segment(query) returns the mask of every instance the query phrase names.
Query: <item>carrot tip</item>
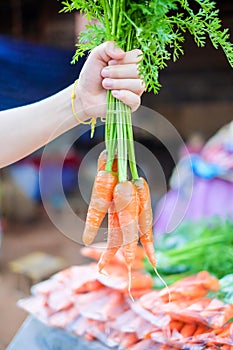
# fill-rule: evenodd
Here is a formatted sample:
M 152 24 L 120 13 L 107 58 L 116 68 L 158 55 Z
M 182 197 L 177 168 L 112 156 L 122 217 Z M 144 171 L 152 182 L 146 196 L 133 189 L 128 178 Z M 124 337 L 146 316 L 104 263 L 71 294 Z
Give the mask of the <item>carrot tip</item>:
M 129 296 L 133 303 L 134 303 L 135 300 L 134 299 L 131 293 L 132 276 L 131 268 L 131 264 L 129 267 L 128 265 L 128 292 Z
M 103 275 L 109 277 L 109 275 L 106 271 L 106 270 L 103 269 L 103 267 L 98 266 L 98 272 Z

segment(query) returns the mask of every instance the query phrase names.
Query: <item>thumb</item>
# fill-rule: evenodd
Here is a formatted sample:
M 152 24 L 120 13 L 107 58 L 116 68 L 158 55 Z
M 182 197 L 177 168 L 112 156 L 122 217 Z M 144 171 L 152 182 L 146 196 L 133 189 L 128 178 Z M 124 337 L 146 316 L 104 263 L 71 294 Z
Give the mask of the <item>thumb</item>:
M 94 49 L 93 49 L 91 53 L 92 57 L 94 56 L 95 59 L 97 59 L 106 64 L 109 60 L 114 59 L 116 60 L 123 59 L 126 53 L 120 48 L 116 46 L 116 44 L 112 41 L 108 41 L 98 46 Z

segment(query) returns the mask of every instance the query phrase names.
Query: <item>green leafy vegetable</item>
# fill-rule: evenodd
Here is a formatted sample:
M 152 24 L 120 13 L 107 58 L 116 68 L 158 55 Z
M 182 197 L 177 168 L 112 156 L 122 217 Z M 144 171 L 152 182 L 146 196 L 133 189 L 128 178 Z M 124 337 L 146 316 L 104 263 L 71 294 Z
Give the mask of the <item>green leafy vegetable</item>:
M 202 270 L 206 270 L 219 278 L 221 278 L 227 274 L 231 274 L 233 271 L 233 222 L 229 220 L 223 222 L 220 220 L 214 220 L 211 224 L 203 222 L 196 223 L 194 222 L 187 222 L 181 226 L 175 231 L 173 233 L 164 235 L 157 248 L 158 270 L 164 275 L 168 276 L 166 281 L 170 279 L 179 279 L 179 274 L 184 273 L 185 275 L 197 273 Z M 146 261 L 145 268 L 153 273 Z
M 109 40 L 115 40 L 119 46 L 125 49 L 140 48 L 143 53 L 143 58 L 140 65 L 141 74 L 143 75 L 148 91 L 153 90 L 156 94 L 161 86 L 159 80 L 159 71 L 167 66 L 167 63 L 170 59 L 176 61 L 184 52 L 182 45 L 185 40 L 185 33 L 188 32 L 192 35 L 196 44 L 201 47 L 205 46 L 208 37 L 215 48 L 222 48 L 231 66 L 233 67 L 233 45 L 229 40 L 229 29 L 221 29 L 221 21 L 219 17 L 219 11 L 216 7 L 215 1 L 205 0 L 196 0 L 192 1 L 184 0 L 145 0 L 141 1 L 123 0 L 68 0 L 62 2 L 64 12 L 78 10 L 82 13 L 90 20 L 97 20 L 99 24 L 92 24 L 88 25 L 86 30 L 81 33 L 80 39 L 74 59 L 75 62 L 86 50 L 90 50 L 104 41 Z
M 63 7 L 62 11 L 67 12 L 74 10 L 80 11 L 90 22 L 80 36 L 76 52 L 73 59 L 74 62 L 88 50 L 92 49 L 104 41 L 113 40 L 124 50 L 129 50 L 135 48 L 141 49 L 143 54 L 140 63 L 139 71 L 144 80 L 148 91 L 158 92 L 161 87 L 159 80 L 159 72 L 166 67 L 169 60 L 177 60 L 184 52 L 182 44 L 185 40 L 186 31 L 190 33 L 198 46 L 203 47 L 206 43 L 208 36 L 215 48 L 222 47 L 231 66 L 233 66 L 233 44 L 229 42 L 229 34 L 228 29 L 221 30 L 221 24 L 215 2 L 208 0 L 197 0 L 193 1 L 183 0 L 146 0 L 142 1 L 136 0 L 68 0 L 62 1 Z M 108 159 L 106 169 L 110 171 L 115 152 L 118 152 L 118 173 L 119 181 L 125 181 L 127 177 L 127 163 L 129 162 L 132 177 L 135 181 L 138 177 L 134 151 L 133 135 L 130 108 L 113 98 L 108 92 L 105 137 Z

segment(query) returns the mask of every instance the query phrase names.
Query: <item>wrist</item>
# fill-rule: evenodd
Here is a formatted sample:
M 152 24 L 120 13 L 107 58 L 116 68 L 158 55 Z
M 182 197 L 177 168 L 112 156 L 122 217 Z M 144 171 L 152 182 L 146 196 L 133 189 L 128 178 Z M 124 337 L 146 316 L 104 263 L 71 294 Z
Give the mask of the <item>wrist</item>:
M 86 100 L 86 96 L 84 96 L 81 86 L 78 81 L 76 81 L 73 86 L 73 89 L 72 98 L 74 98 L 73 105 L 73 109 L 72 107 L 74 118 L 79 122 L 84 122 L 91 118 L 90 117 L 87 112 Z

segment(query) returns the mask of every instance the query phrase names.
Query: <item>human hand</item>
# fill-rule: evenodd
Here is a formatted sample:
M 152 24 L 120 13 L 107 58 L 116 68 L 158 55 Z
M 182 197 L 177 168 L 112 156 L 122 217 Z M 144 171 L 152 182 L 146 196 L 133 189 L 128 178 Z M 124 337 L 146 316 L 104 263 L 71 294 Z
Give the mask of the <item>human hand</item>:
M 140 106 L 141 100 L 140 96 L 141 96 L 145 89 L 143 81 L 139 78 L 138 69 L 138 63 L 140 60 L 141 51 L 137 49 L 126 52 L 114 46 L 114 42 L 106 42 L 93 49 L 83 67 L 80 75 L 75 94 L 76 96 L 76 108 L 79 112 L 79 118 L 85 120 L 94 117 L 104 116 L 106 111 L 106 98 L 107 90 L 111 89 L 113 96 L 130 106 L 131 110 L 134 111 Z

